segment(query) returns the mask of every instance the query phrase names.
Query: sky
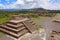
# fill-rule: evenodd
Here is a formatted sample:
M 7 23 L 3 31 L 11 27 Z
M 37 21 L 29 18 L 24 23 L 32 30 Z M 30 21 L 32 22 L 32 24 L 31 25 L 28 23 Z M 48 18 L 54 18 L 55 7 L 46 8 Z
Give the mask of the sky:
M 43 8 L 53 10 L 60 10 L 60 0 L 0 0 L 0 9 L 26 9 L 39 8 Z

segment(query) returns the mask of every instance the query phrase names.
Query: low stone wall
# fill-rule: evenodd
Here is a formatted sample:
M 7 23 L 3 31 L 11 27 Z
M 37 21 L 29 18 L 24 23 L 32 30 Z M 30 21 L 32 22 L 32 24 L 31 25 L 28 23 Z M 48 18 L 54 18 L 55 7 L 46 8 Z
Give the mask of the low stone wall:
M 40 13 L 42 14 L 20 14 L 20 16 L 25 17 L 31 18 L 32 17 L 44 16 L 51 17 L 57 15 L 55 14 L 50 13 L 52 14 L 44 14 Z
M 50 17 L 57 15 L 52 13 L 49 14 L 41 13 L 38 13 L 34 14 L 25 14 L 15 15 L 16 17 L 20 16 L 18 17 L 24 17 L 25 19 L 25 17 L 29 18 L 41 16 L 43 16 L 47 17 L 45 16 Z
M 27 14 L 22 14 L 19 16 L 31 18 L 34 17 L 38 17 L 40 15 L 34 14 L 29 14 L 31 15 Z

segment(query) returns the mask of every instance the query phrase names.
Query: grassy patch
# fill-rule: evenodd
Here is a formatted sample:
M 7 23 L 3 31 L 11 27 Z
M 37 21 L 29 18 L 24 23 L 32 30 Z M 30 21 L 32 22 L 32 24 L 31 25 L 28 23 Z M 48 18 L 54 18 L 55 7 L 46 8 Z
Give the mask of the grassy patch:
M 12 16 L 6 16 L 2 18 L 0 18 L 0 24 L 1 24 L 9 20 Z
M 56 18 L 58 15 L 58 13 L 56 13 L 54 17 L 53 15 L 52 18 Z
M 42 29 L 40 28 L 44 28 L 40 25 L 37 25 L 37 30 Z
M 40 20 L 38 19 L 43 19 L 45 17 L 43 16 L 37 16 L 39 17 L 35 17 L 31 18 L 31 21 Z
M 0 32 L 0 37 L 4 35 L 4 33 L 2 32 Z
M 9 17 L 5 17 L 0 19 L 0 24 L 1 24 L 9 20 Z

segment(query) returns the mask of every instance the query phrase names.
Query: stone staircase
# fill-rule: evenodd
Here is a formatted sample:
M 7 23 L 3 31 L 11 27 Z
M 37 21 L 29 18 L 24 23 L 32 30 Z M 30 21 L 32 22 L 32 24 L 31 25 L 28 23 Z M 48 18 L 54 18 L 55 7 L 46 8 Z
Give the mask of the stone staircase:
M 56 32 L 52 33 L 49 39 L 50 40 L 60 40 L 60 32 Z
M 33 33 L 36 29 L 35 22 L 34 24 L 31 20 L 30 22 L 28 18 L 22 18 L 24 19 L 14 20 L 16 19 L 12 20 L 9 20 L 9 21 L 5 23 L 0 25 L 0 31 L 1 31 L 15 38 L 19 38 L 23 35 L 27 33 Z

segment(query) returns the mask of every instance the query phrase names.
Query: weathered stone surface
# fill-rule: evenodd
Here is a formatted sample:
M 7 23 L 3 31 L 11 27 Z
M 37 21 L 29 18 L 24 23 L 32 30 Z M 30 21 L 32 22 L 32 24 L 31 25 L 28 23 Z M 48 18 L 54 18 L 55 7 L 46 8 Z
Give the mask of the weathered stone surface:
M 33 33 L 36 29 L 37 28 L 33 25 L 36 25 L 32 22 L 29 22 L 29 19 L 27 18 L 20 17 L 22 18 L 19 17 L 21 16 L 14 16 L 13 18 L 15 19 L 12 19 L 5 23 L 1 25 L 0 26 L 0 30 L 5 33 L 10 35 L 11 36 L 16 37 L 14 38 L 19 38 L 20 37 L 26 33 Z

